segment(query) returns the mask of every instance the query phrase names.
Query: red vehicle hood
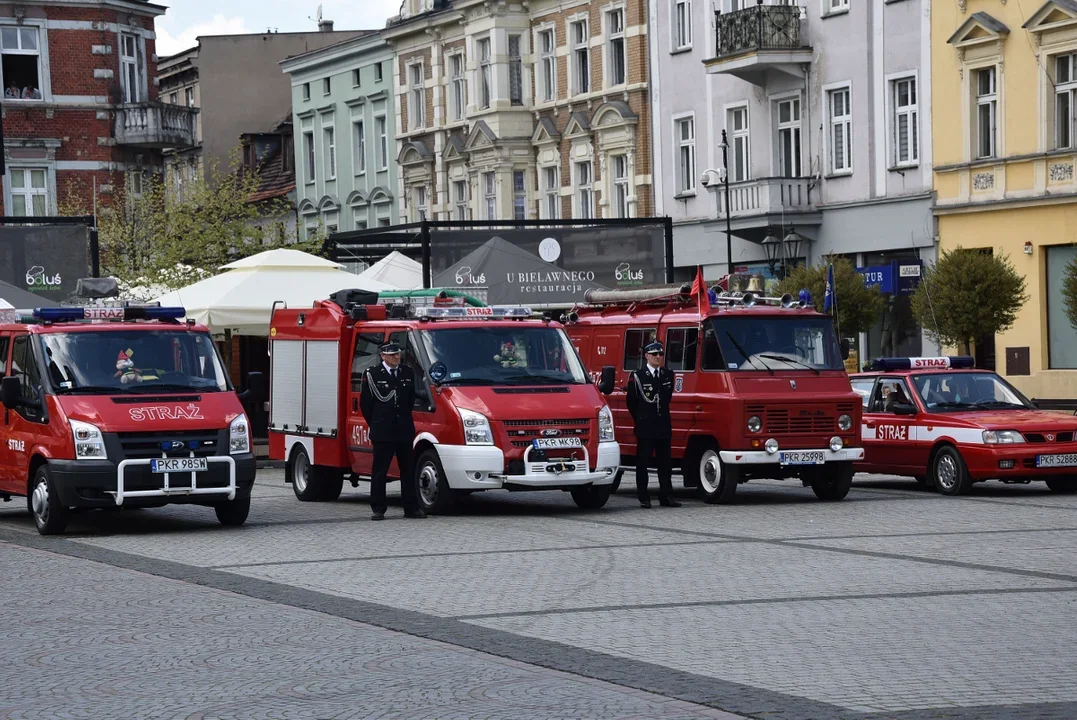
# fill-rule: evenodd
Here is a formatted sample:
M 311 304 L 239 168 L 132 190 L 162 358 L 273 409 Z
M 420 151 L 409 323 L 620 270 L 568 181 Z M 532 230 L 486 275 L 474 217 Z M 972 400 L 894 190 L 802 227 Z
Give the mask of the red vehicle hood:
M 730 373 L 733 378 L 733 386 L 739 396 L 747 398 L 778 399 L 788 402 L 808 402 L 824 400 L 837 401 L 853 401 L 859 404 L 861 400 L 851 389 L 848 377 L 842 372 L 824 372 L 819 375 L 809 372 L 777 372 L 772 376 L 764 372 L 742 372 Z
M 1077 417 L 1065 413 L 1030 409 L 1028 410 L 994 410 L 966 411 L 947 413 L 930 413 L 926 416 L 929 421 L 933 420 L 941 424 L 953 424 L 956 420 L 971 427 L 995 430 L 1011 429 L 1020 431 L 1024 429 L 1044 432 L 1077 431 Z
M 242 407 L 233 391 L 185 395 L 129 396 L 59 396 L 57 400 L 67 418 L 91 423 L 105 432 L 149 432 L 165 430 L 198 430 L 227 428 L 233 419 L 242 412 Z
M 500 420 L 522 420 L 560 418 L 597 418 L 597 414 L 603 403 L 597 389 L 590 385 L 568 385 L 568 392 L 548 392 L 552 390 L 560 391 L 567 386 L 495 387 L 467 386 L 447 387 L 442 392 L 455 406 L 481 413 L 489 418 Z

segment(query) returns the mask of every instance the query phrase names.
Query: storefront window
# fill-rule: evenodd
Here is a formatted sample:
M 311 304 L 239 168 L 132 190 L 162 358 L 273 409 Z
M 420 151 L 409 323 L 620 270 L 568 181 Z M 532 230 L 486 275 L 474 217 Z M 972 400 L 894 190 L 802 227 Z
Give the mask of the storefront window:
M 878 322 L 867 333 L 867 356 L 865 362 L 877 357 L 916 357 L 922 354 L 922 333 L 912 314 L 911 308 L 910 295 L 884 293 L 885 305 Z M 864 266 L 883 266 L 895 260 L 918 260 L 914 253 L 902 252 L 864 254 Z
M 1069 322 L 1062 299 L 1063 285 L 1066 267 L 1077 255 L 1077 247 L 1071 246 L 1046 247 L 1047 285 L 1046 290 L 1047 306 L 1049 365 L 1050 369 L 1077 369 L 1077 332 Z

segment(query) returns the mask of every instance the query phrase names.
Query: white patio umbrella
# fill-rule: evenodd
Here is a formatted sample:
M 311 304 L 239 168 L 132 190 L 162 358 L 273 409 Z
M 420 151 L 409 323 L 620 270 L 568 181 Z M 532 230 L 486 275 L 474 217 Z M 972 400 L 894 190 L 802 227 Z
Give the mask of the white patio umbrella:
M 188 318 L 209 327 L 214 334 L 268 336 L 272 309 L 275 301 L 283 301 L 290 308 L 309 308 L 317 300 L 326 299 L 337 290 L 354 288 L 375 291 L 394 289 L 390 285 L 343 271 L 339 264 L 300 251 L 289 249 L 276 249 L 255 255 L 221 267 L 224 272 L 157 298 L 162 306 L 183 306 Z
M 398 290 L 409 290 L 421 288 L 423 284 L 422 267 L 421 263 L 397 251 L 393 251 L 357 275 L 362 280 L 372 280 L 387 284 Z

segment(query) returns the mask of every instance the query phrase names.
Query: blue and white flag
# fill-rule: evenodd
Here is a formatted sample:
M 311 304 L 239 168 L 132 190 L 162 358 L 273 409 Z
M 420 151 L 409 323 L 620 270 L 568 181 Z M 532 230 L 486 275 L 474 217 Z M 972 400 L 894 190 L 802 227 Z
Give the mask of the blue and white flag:
M 832 263 L 828 268 L 825 290 L 824 305 L 824 313 L 831 314 L 836 314 L 836 298 L 834 280 L 834 271 Z

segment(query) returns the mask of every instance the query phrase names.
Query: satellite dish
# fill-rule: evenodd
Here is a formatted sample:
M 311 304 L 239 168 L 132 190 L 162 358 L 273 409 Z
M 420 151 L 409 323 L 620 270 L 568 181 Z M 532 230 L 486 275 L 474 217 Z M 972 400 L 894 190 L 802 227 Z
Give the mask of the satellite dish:
M 321 4 L 317 8 L 317 14 L 316 12 L 317 22 L 320 24 L 323 18 L 323 8 Z

